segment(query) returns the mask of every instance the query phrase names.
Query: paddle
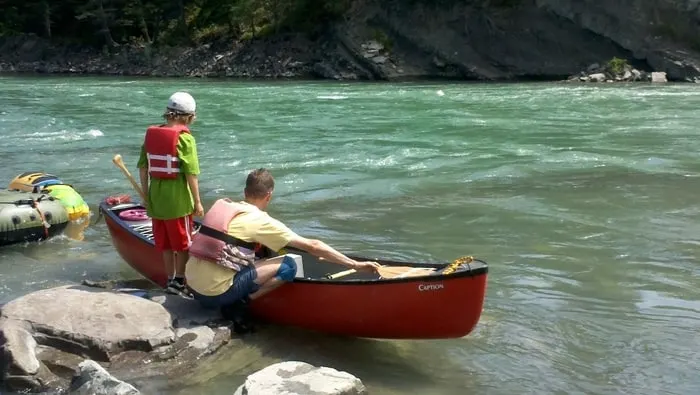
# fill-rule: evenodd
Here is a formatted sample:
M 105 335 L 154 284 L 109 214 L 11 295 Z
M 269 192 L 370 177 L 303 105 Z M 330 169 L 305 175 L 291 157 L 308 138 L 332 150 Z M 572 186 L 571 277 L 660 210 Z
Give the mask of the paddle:
M 142 190 L 130 173 L 126 167 L 122 159 L 121 155 L 118 154 L 113 157 L 113 162 L 123 173 L 128 179 L 134 188 L 138 193 L 141 197 L 143 203 L 147 203 L 147 199 Z
M 438 269 L 434 268 L 417 267 L 401 266 L 381 266 L 378 270 L 381 278 L 397 278 L 423 276 L 428 275 Z M 465 256 L 458 258 L 445 267 L 442 273 L 444 275 L 451 274 L 461 265 L 471 263 L 475 259 L 471 256 Z M 355 273 L 356 269 L 350 269 L 330 275 L 330 274 L 325 277 L 328 279 L 335 279 Z
M 400 266 L 381 266 L 378 270 L 381 278 L 392 278 L 411 277 L 427 275 L 435 271 L 437 269 L 431 268 L 414 267 Z M 328 279 L 335 279 L 356 273 L 356 269 L 351 269 L 325 276 Z

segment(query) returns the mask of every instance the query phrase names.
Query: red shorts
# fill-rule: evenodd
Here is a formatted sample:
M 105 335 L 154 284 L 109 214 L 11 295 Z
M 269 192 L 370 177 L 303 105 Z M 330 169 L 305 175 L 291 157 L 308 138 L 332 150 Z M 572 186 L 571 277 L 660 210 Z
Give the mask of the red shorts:
M 155 246 L 158 251 L 168 250 L 177 251 L 187 251 L 191 245 L 192 241 L 192 231 L 194 227 L 193 217 L 190 215 L 188 216 L 165 220 L 152 219 L 152 229 L 154 237 Z

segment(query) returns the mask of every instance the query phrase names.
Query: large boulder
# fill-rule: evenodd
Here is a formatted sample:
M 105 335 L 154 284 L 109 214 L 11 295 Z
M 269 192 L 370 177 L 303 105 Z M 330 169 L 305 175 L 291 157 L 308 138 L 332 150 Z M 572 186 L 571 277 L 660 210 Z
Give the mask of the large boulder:
M 154 375 L 162 375 L 170 365 L 167 361 L 177 359 L 183 363 L 193 361 L 216 350 L 230 339 L 231 331 L 220 318 L 218 312 L 204 311 L 196 301 L 152 291 L 98 289 L 85 286 L 64 286 L 34 292 L 7 303 L 0 311 L 0 383 L 7 389 L 17 391 L 42 391 L 66 388 L 81 361 L 88 359 L 99 362 L 115 372 L 128 376 L 130 372 L 140 377 L 147 371 Z
M 368 394 L 366 388 L 360 379 L 349 373 L 326 367 L 316 367 L 304 362 L 288 361 L 271 365 L 248 376 L 244 384 L 237 389 L 234 395 L 287 395 L 291 394 L 304 395 L 353 395 Z

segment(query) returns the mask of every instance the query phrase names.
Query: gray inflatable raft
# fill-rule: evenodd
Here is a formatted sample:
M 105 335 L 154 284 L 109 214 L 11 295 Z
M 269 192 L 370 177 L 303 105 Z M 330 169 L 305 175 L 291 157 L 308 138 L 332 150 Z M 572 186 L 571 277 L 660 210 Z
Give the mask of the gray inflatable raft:
M 16 191 L 0 189 L 0 246 L 25 242 L 30 242 L 48 239 L 61 233 L 66 227 L 68 223 L 68 214 L 65 208 L 59 201 L 47 194 Z

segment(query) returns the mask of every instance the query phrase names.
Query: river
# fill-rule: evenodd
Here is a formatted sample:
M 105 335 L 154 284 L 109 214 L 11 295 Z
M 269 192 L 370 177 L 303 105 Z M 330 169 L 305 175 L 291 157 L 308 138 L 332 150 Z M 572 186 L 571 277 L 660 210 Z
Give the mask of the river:
M 133 173 L 146 125 L 157 123 L 170 93 L 185 88 L 197 99 L 198 117 L 194 127 L 203 172 L 199 180 L 206 209 L 219 196 L 240 197 L 247 171 L 268 166 L 276 178 L 276 189 L 269 211 L 303 235 L 318 237 L 346 252 L 411 260 L 446 261 L 472 254 L 490 263 L 487 297 L 482 318 L 475 332 L 462 339 L 435 341 L 386 341 L 345 339 L 277 328 L 248 338 L 180 381 L 155 386 L 171 393 L 229 394 L 253 371 L 273 362 L 295 358 L 348 371 L 361 378 L 373 394 L 431 393 L 436 395 L 493 394 L 700 394 L 699 362 L 700 290 L 698 255 L 700 251 L 700 84 L 595 84 L 536 83 L 522 84 L 259 82 L 126 78 L 1 76 L 0 81 L 0 179 L 3 184 L 29 169 L 49 172 L 74 185 L 94 209 L 104 196 L 135 192 L 110 159 L 119 152 Z M 137 276 L 114 252 L 103 220 L 89 226 L 82 241 L 62 237 L 36 245 L 18 245 L 0 250 L 0 303 L 37 289 L 75 282 Z

